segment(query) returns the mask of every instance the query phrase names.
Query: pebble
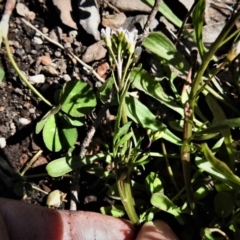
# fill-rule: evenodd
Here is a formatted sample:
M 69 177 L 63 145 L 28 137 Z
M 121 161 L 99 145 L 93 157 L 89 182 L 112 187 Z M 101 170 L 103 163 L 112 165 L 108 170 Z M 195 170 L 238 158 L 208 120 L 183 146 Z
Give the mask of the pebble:
M 104 48 L 104 41 L 102 40 L 100 40 L 87 48 L 86 52 L 83 54 L 82 59 L 85 63 L 88 63 L 94 61 L 99 60 L 105 57 L 107 52 L 106 48 Z
M 70 82 L 71 78 L 68 74 L 64 74 L 63 77 L 64 81 L 68 82 L 69 80 Z
M 40 38 L 36 36 L 33 38 L 33 43 L 40 45 L 43 44 L 43 40 Z
M 42 31 L 43 34 L 47 34 L 49 31 L 49 29 L 45 27 L 44 28 L 43 26 Z
M 35 108 L 30 108 L 29 111 L 32 115 L 33 114 L 36 112 Z
M 21 89 L 19 88 L 15 88 L 14 91 L 15 92 L 21 95 L 23 95 L 23 93 Z
M 56 51 L 55 50 L 54 55 L 59 58 L 60 56 L 61 58 L 61 54 L 62 55 L 60 51 Z
M 20 48 L 20 45 L 18 41 L 13 41 L 12 44 L 15 48 Z
M 29 80 L 31 84 L 35 84 L 44 83 L 45 81 L 45 76 L 42 74 L 37 74 L 39 75 L 31 76 L 30 75 Z
M 31 121 L 29 119 L 23 118 L 19 118 L 19 120 L 18 120 L 20 124 L 24 125 L 28 125 Z
M 78 33 L 76 30 L 73 30 L 69 32 L 69 36 L 70 38 L 75 39 L 77 37 Z
M 66 42 L 64 45 L 65 48 L 71 48 L 71 43 L 70 42 Z
M 53 76 L 58 76 L 59 74 L 57 70 L 52 66 L 50 65 L 46 66 L 44 66 L 42 67 L 42 71 L 47 73 Z
M 19 56 L 20 56 L 20 57 L 24 55 L 25 53 L 24 49 L 20 49 L 18 48 L 15 53 Z
M 6 139 L 2 137 L 0 137 L 0 148 L 4 148 L 6 145 Z
M 52 61 L 52 60 L 49 56 L 45 55 L 46 56 L 41 56 L 41 63 L 44 65 L 48 65 L 53 62 Z

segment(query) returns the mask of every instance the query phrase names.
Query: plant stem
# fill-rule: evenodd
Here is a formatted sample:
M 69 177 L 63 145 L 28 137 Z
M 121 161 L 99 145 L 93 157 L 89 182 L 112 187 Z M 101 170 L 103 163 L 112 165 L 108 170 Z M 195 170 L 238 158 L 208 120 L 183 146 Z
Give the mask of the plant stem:
M 7 36 L 3 36 L 3 39 L 5 44 L 8 57 L 10 62 L 17 73 L 22 81 L 26 84 L 29 89 L 43 101 L 47 104 L 47 105 L 52 106 L 52 105 L 48 100 L 44 98 L 44 96 L 39 93 L 30 83 L 26 78 L 19 68 L 18 67 L 13 57 L 10 49 L 8 40 Z
M 196 101 L 196 96 L 198 89 L 201 84 L 203 75 L 208 66 L 209 63 L 216 52 L 221 45 L 222 41 L 225 39 L 237 20 L 240 16 L 240 11 L 238 11 L 228 22 L 222 30 L 218 37 L 204 57 L 201 65 L 193 81 L 192 86 L 189 97 L 189 102 L 185 104 L 184 109 L 185 118 L 184 125 L 184 142 L 181 149 L 181 156 L 183 167 L 184 177 L 186 189 L 190 206 L 193 209 L 195 205 L 194 203 L 194 199 L 191 185 L 190 170 L 190 141 L 192 134 L 193 123 L 194 113 L 194 109 Z
M 131 170 L 128 170 L 127 172 L 127 176 L 122 179 L 120 178 L 122 177 L 117 174 L 116 175 L 117 186 L 118 188 L 119 194 L 121 198 L 122 203 L 128 216 L 130 220 L 133 224 L 137 224 L 139 223 L 139 219 L 137 214 L 135 210 L 134 203 L 134 199 L 132 195 L 131 186 L 131 180 L 130 178 L 131 174 Z

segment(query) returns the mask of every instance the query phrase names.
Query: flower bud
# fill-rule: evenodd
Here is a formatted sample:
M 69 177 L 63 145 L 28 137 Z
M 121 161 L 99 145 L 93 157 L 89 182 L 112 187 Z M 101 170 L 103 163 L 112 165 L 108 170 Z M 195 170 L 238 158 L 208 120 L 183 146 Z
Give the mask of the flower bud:
M 101 29 L 101 36 L 104 40 L 106 44 L 107 47 L 110 48 L 112 47 L 111 36 L 111 29 L 108 27 L 105 28 L 107 29 Z
M 142 47 L 137 46 L 135 49 L 133 56 L 133 62 L 136 63 L 137 63 L 141 55 L 142 51 Z

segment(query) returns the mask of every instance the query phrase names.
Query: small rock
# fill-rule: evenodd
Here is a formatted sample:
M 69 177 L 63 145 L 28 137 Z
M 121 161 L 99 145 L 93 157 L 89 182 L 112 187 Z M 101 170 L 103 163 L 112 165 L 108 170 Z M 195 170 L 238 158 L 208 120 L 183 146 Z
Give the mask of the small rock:
M 31 104 L 29 102 L 25 102 L 23 105 L 23 107 L 28 109 L 29 108 Z
M 29 12 L 29 10 L 27 6 L 22 3 L 17 3 L 16 8 L 17 13 L 21 16 L 25 17 Z
M 5 109 L 6 108 L 2 106 L 1 108 L 0 106 L 0 112 L 3 112 Z
M 6 139 L 2 137 L 0 137 L 0 148 L 4 148 L 6 145 Z
M 116 0 L 109 0 L 109 2 L 121 11 L 123 12 L 134 11 L 146 12 L 150 12 L 152 8 L 148 6 L 148 5 L 144 3 L 140 0 L 120 0 L 122 1 Z
M 105 27 L 109 26 L 111 29 L 115 30 L 119 28 L 125 23 L 126 19 L 126 15 L 124 13 L 120 12 L 120 13 L 113 14 L 111 15 L 107 15 L 103 17 L 102 21 L 102 25 Z
M 43 44 L 43 40 L 40 38 L 36 36 L 35 36 L 32 41 L 34 43 L 39 45 Z
M 25 53 L 24 49 L 20 49 L 18 48 L 15 53 L 16 53 L 16 55 L 20 56 L 20 57 L 24 55 L 25 55 Z
M 52 61 L 50 57 L 46 55 L 45 56 L 41 56 L 41 63 L 44 65 L 48 65 L 52 63 Z
M 29 112 L 32 114 L 34 114 L 36 112 L 35 108 L 29 108 Z
M 28 125 L 31 121 L 29 119 L 23 118 L 19 118 L 19 120 L 18 120 L 20 124 L 26 126 L 24 125 Z
M 60 42 L 61 38 L 62 40 L 62 36 L 63 32 L 62 34 L 62 29 L 59 27 L 56 28 L 51 30 L 49 34 L 49 38 L 53 40 L 53 41 Z
M 84 62 L 88 63 L 94 61 L 99 60 L 105 57 L 107 52 L 107 51 L 104 47 L 104 42 L 102 39 L 94 44 L 88 47 L 85 53 L 83 54 L 82 59 Z
M 15 88 L 14 91 L 15 92 L 21 95 L 23 95 L 23 93 L 21 89 L 19 88 Z
M 42 74 L 37 74 L 39 75 L 31 76 L 30 75 L 29 80 L 31 84 L 35 84 L 44 83 L 45 81 L 45 76 Z
M 70 82 L 71 78 L 68 74 L 64 74 L 63 77 L 64 81 L 68 82 L 69 80 Z
M 42 69 L 42 71 L 47 73 L 53 76 L 57 76 L 60 74 L 58 72 L 53 66 L 49 65 L 47 66 L 42 67 L 41 71 Z
M 71 48 L 71 43 L 70 42 L 66 42 L 64 45 L 64 48 Z
M 106 74 L 107 72 L 110 68 L 108 63 L 106 62 L 104 62 L 97 67 L 97 72 L 99 75 L 100 76 L 105 79 L 106 78 Z
M 76 30 L 73 30 L 69 32 L 69 36 L 70 38 L 75 39 L 77 37 L 78 33 Z
M 54 54 L 56 57 L 60 58 L 61 56 L 62 55 L 60 51 L 55 51 Z
M 50 30 L 46 27 L 44 27 L 43 26 L 42 31 L 43 34 L 47 34 L 49 31 Z
M 18 41 L 13 41 L 12 44 L 15 48 L 20 48 L 20 45 Z

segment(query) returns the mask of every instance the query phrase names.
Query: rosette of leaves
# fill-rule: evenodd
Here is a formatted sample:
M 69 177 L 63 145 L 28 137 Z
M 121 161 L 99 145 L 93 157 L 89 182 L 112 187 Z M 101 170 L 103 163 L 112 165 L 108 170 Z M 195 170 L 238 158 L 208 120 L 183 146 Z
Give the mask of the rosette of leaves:
M 36 133 L 38 134 L 42 132 L 44 142 L 47 148 L 52 151 L 56 152 L 62 149 L 68 149 L 74 145 L 78 137 L 77 127 L 82 126 L 84 122 L 84 116 L 93 110 L 96 105 L 96 98 L 94 92 L 90 86 L 86 83 L 82 81 L 78 80 L 73 80 L 64 84 L 63 88 L 56 95 L 56 99 L 57 105 L 52 108 L 36 125 Z

